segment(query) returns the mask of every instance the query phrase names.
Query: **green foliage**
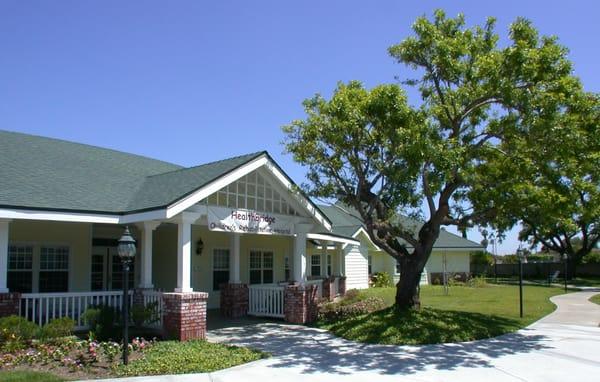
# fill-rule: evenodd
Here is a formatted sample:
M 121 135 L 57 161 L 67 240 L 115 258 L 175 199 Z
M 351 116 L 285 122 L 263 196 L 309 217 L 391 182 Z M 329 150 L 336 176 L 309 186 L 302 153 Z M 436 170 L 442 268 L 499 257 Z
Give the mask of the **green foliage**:
M 234 366 L 266 357 L 265 353 L 245 348 L 230 346 L 202 341 L 189 341 L 185 342 L 171 341 L 164 341 L 156 344 L 147 352 L 143 358 L 133 361 L 127 366 L 120 366 L 114 370 L 121 376 L 148 375 L 210 372 Z
M 102 340 L 107 340 L 115 338 L 118 338 L 119 334 L 115 325 L 118 319 L 118 315 L 116 309 L 110 306 L 104 305 L 97 305 L 99 306 L 89 307 L 82 315 L 83 322 L 90 327 L 90 330 L 95 338 Z
M 519 262 L 519 258 L 517 255 L 513 254 L 509 254 L 501 257 L 501 259 L 502 263 L 507 264 L 518 264 Z
M 596 250 L 595 250 L 583 257 L 582 262 L 583 263 L 585 264 L 590 263 L 600 263 L 600 251 Z
M 468 286 L 474 288 L 483 288 L 488 286 L 488 284 L 486 278 L 482 276 L 477 276 L 468 280 L 467 283 Z
M 13 341 L 19 342 L 24 341 L 28 341 L 36 337 L 39 332 L 39 327 L 31 321 L 29 321 L 22 317 L 14 315 L 0 318 L 0 343 L 4 342 Z
M 472 252 L 470 255 L 470 263 L 476 265 L 492 265 L 494 264 L 494 260 L 493 255 L 486 251 L 475 251 L 477 252 Z
M 368 297 L 368 298 L 347 304 L 332 302 L 319 306 L 318 315 L 318 320 L 325 322 L 334 322 L 340 320 L 342 320 L 383 309 L 386 305 L 384 299 L 377 297 Z
M 64 381 L 64 379 L 49 373 L 42 372 L 26 371 L 22 371 L 0 371 L 0 380 L 4 382 L 59 382 Z
M 592 296 L 589 300 L 589 301 L 594 303 L 600 305 L 600 294 L 599 294 Z
M 45 340 L 57 338 L 62 337 L 66 337 L 72 335 L 75 326 L 75 322 L 73 319 L 66 317 L 61 318 L 53 319 L 43 326 L 40 332 L 40 338 Z
M 158 303 L 154 302 L 146 305 L 137 304 L 132 306 L 130 311 L 130 315 L 131 319 L 136 327 L 141 328 L 145 324 L 151 324 L 156 322 L 159 320 Z
M 380 288 L 385 287 L 389 287 L 393 286 L 393 280 L 390 274 L 386 272 L 378 272 L 374 274 L 373 273 L 372 280 L 373 284 L 371 285 L 374 287 Z

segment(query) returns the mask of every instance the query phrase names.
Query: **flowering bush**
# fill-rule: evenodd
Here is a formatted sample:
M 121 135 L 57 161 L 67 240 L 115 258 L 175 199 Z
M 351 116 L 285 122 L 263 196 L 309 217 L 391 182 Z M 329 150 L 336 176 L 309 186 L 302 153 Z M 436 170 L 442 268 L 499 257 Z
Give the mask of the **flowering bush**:
M 369 313 L 386 308 L 385 301 L 379 297 L 370 297 L 365 299 L 350 303 L 337 302 L 329 303 L 319 306 L 318 317 L 319 320 L 327 322 L 331 322 Z

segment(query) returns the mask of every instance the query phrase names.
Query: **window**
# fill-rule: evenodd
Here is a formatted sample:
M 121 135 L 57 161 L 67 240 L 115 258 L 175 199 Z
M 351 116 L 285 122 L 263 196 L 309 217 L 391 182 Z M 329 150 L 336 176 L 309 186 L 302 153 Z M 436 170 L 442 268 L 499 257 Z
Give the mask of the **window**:
M 268 284 L 273 283 L 273 253 L 268 251 L 259 251 L 255 250 L 250 252 L 250 284 Z
M 7 284 L 8 288 L 11 292 L 30 293 L 32 292 L 32 273 L 33 251 L 33 246 L 28 246 L 10 245 L 8 249 L 8 265 Z
M 368 257 L 368 274 L 371 275 L 372 273 L 372 257 L 370 254 Z
M 213 249 L 213 290 L 216 291 L 220 289 L 220 285 L 229 281 L 229 264 L 230 254 L 229 249 Z
M 69 248 L 60 246 L 56 247 L 42 246 L 40 252 L 39 290 L 41 293 L 46 292 L 64 292 L 68 291 L 69 265 Z
M 398 260 L 396 260 L 395 268 L 395 272 L 396 274 L 400 274 L 400 269 L 401 271 L 400 264 L 398 261 Z
M 112 276 L 111 290 L 123 290 L 123 264 L 118 255 L 112 255 Z M 135 261 L 132 261 L 129 266 L 129 270 L 128 287 L 132 290 L 134 287 L 134 278 L 135 270 L 134 272 Z
M 320 254 L 316 254 L 311 256 L 311 276 L 320 276 L 321 274 L 321 256 Z
M 332 274 L 332 257 L 329 253 L 327 256 L 327 276 L 331 276 Z
M 284 265 L 285 281 L 290 281 L 291 277 L 290 272 L 289 257 L 286 256 L 284 260 Z

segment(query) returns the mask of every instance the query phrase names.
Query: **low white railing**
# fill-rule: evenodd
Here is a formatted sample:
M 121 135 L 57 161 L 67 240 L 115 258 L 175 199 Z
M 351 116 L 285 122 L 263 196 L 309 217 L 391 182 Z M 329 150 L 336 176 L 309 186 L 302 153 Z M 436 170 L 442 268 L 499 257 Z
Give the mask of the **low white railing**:
M 276 285 L 249 285 L 249 309 L 248 314 L 251 315 L 269 317 L 277 317 L 284 318 L 284 291 L 285 287 Z
M 163 303 L 162 292 L 158 291 L 150 290 L 145 290 L 142 292 L 143 298 L 143 303 L 145 307 L 153 306 L 153 313 L 149 323 L 146 326 L 153 328 L 162 328 L 163 320 L 162 316 L 163 308 Z
M 321 279 L 313 279 L 315 280 L 310 280 L 306 281 L 306 284 L 309 285 L 316 285 L 317 287 L 317 298 L 322 298 L 323 294 L 323 280 Z
M 75 329 L 78 330 L 87 328 L 82 318 L 82 314 L 88 307 L 102 305 L 114 307 L 120 310 L 123 305 L 123 291 L 98 291 L 96 292 L 47 293 L 30 293 L 22 294 L 19 309 L 19 315 L 41 326 L 55 318 L 68 317 L 75 321 Z M 130 291 L 129 304 L 133 303 L 132 295 L 134 291 Z

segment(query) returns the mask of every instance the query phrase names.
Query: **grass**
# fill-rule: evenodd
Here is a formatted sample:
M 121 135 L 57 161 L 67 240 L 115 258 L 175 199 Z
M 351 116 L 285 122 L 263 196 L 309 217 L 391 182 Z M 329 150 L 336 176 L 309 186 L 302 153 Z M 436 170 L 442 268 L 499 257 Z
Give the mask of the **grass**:
M 245 348 L 212 343 L 198 340 L 189 342 L 168 341 L 158 342 L 146 352 L 143 358 L 133 361 L 127 366 L 121 366 L 116 369 L 116 373 L 121 376 L 153 375 L 210 372 L 238 365 L 267 357 L 265 353 Z
M 0 371 L 0 381 L 5 382 L 57 382 L 64 381 L 64 379 L 58 377 L 48 373 L 28 371 Z
M 524 289 L 524 318 L 519 317 L 518 286 L 489 284 L 485 287 L 475 288 L 460 286 L 450 287 L 449 294 L 445 296 L 443 286 L 424 286 L 421 290 L 421 299 L 423 307 L 420 311 L 397 311 L 391 307 L 380 311 L 339 321 L 334 323 L 317 323 L 318 326 L 328 329 L 340 337 L 361 342 L 387 344 L 426 344 L 465 341 L 492 337 L 517 330 L 535 321 L 553 311 L 556 307 L 547 299 L 562 292 L 561 288 L 528 285 Z M 378 296 L 384 299 L 390 307 L 394 302 L 395 288 L 371 288 L 361 292 L 361 297 Z
M 600 294 L 598 294 L 593 296 L 588 300 L 596 304 L 600 305 Z

